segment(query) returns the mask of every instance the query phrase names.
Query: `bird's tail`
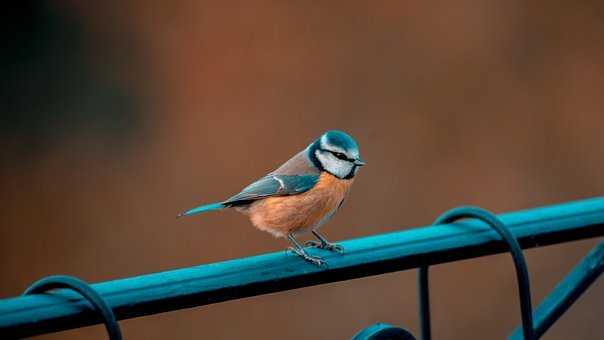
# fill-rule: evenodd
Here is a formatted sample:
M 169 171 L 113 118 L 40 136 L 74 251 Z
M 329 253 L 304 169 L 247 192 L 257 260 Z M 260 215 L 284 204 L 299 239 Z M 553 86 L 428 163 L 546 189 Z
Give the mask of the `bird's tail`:
M 178 215 L 178 217 L 189 216 L 195 215 L 201 213 L 210 211 L 219 210 L 224 208 L 227 207 L 226 205 L 221 202 L 217 202 L 215 203 L 209 204 L 196 207 L 186 211 Z

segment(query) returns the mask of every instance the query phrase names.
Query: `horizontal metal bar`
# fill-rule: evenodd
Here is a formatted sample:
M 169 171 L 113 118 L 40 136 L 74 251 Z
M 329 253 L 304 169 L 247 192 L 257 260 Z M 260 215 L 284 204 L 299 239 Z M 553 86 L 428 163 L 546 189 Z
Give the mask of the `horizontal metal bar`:
M 339 243 L 347 249 L 344 255 L 313 249 L 308 250 L 312 254 L 319 255 L 328 261 L 329 268 L 322 268 L 307 263 L 298 257 L 283 251 L 250 257 L 99 283 L 92 285 L 114 310 L 117 319 L 125 319 L 303 287 L 363 277 L 407 269 L 488 255 L 507 251 L 507 246 L 493 230 L 477 221 L 470 220 L 455 223 L 411 229 L 350 240 Z M 542 246 L 604 235 L 604 197 L 503 214 L 498 216 L 508 226 L 523 248 Z M 68 291 L 57 291 L 56 293 L 25 296 L 0 300 L 0 338 L 11 336 L 22 337 L 91 325 L 101 322 L 96 314 L 82 298 Z
M 563 315 L 572 305 L 598 278 L 604 271 L 604 241 L 601 242 L 577 265 L 573 269 L 540 304 L 533 313 L 535 333 L 538 339 Z M 509 338 L 511 340 L 522 340 L 523 338 L 521 327 L 517 327 Z

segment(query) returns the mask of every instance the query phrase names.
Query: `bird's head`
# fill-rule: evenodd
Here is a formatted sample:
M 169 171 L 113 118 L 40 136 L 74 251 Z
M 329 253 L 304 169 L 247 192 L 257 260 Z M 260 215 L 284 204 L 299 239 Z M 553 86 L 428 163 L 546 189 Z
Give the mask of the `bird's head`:
M 336 130 L 330 130 L 325 133 L 319 138 L 312 143 L 309 147 L 309 155 L 317 167 L 322 171 L 326 171 L 335 176 L 342 179 L 349 179 L 354 177 L 359 167 L 366 164 L 360 157 L 359 148 L 357 142 L 349 135 L 342 131 Z

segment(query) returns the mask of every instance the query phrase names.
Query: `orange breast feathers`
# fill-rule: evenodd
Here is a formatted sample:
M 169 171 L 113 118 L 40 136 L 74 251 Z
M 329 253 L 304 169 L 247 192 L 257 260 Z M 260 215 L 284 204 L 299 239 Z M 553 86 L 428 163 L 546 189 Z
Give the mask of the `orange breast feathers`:
M 247 211 L 254 226 L 261 230 L 269 232 L 277 237 L 285 237 L 289 233 L 297 234 L 308 230 L 312 228 L 316 228 L 333 214 L 347 194 L 354 179 L 340 179 L 328 173 L 322 173 L 316 185 L 308 191 L 298 195 L 271 197 L 254 202 Z

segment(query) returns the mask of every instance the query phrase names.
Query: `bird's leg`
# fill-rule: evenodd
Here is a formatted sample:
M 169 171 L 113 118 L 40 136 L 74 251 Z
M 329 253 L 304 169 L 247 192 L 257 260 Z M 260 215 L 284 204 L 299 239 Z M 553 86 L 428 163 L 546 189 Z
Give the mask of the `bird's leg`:
M 292 234 L 288 234 L 287 237 L 292 246 L 287 249 L 291 251 L 305 260 L 313 264 L 318 266 L 322 266 L 327 263 L 322 259 L 322 258 L 314 256 L 309 255 L 300 244 L 294 237 Z
M 330 242 L 315 230 L 312 230 L 312 234 L 318 239 L 318 241 L 314 240 L 307 241 L 304 245 L 311 246 L 335 252 L 342 253 L 344 252 L 344 248 L 340 245 L 333 243 Z

